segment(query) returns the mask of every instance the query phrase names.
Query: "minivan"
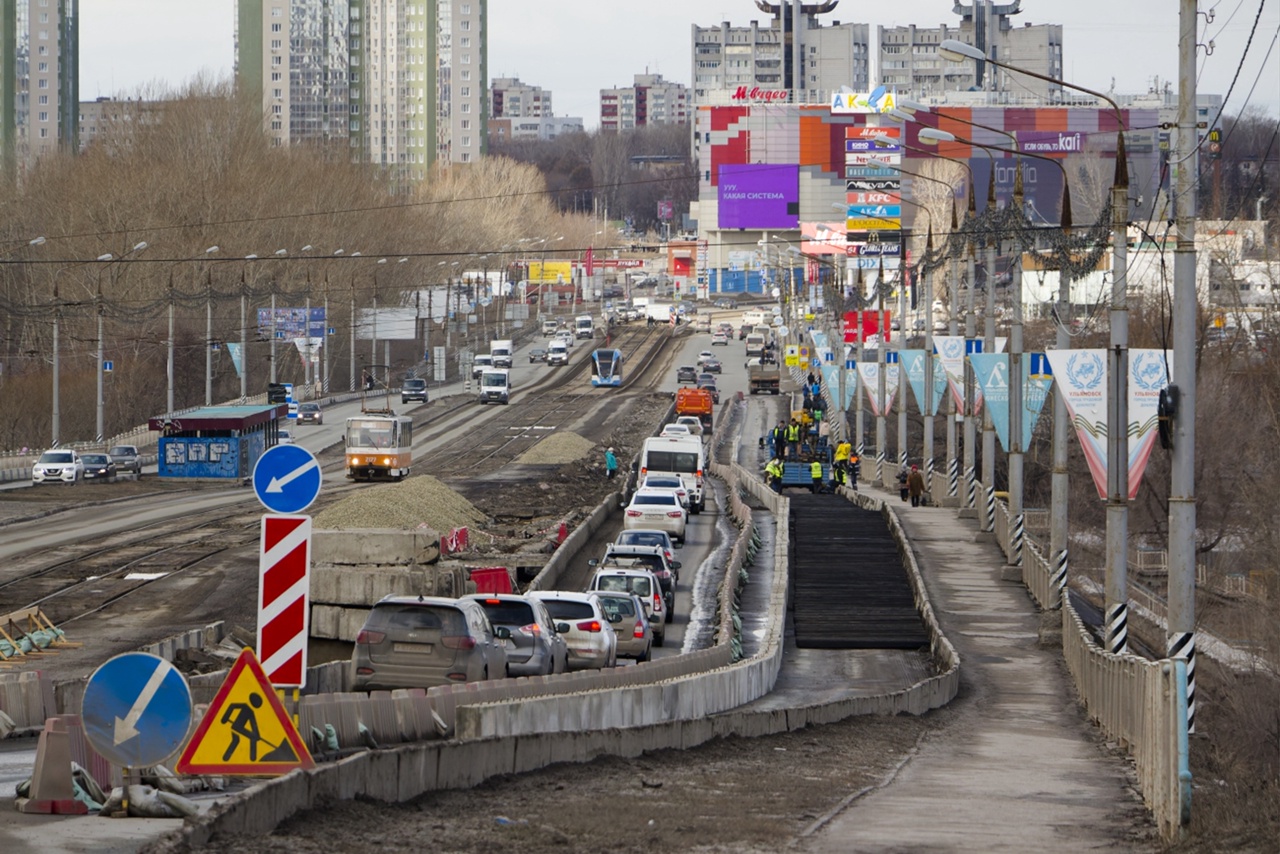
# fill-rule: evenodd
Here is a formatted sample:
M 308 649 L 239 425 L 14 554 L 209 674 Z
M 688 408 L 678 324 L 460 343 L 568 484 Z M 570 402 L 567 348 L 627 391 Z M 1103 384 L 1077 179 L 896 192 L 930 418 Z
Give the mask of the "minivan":
M 402 403 L 406 403 L 413 400 L 417 400 L 424 403 L 428 401 L 427 383 L 425 379 L 417 378 L 403 380 L 401 396 Z

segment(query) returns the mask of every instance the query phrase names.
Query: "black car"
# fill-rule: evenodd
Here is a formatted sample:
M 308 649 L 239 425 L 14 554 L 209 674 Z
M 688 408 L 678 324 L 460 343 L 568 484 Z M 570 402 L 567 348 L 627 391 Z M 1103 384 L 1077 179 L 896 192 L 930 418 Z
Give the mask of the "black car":
M 417 378 L 410 378 L 403 381 L 401 394 L 402 404 L 412 400 L 416 400 L 426 403 L 428 400 L 427 384 L 425 379 Z
M 747 336 L 751 332 L 752 326 L 748 324 L 743 324 L 739 329 L 738 340 L 744 340 Z
M 547 362 L 547 350 L 544 348 L 532 348 L 529 353 L 529 359 L 530 363 L 543 362 Z
M 709 373 L 704 373 L 697 377 L 697 387 L 705 389 L 711 394 L 713 403 L 720 404 L 720 398 L 717 386 L 714 377 Z
M 81 459 L 84 466 L 83 476 L 85 480 L 100 480 L 111 481 L 115 479 L 117 472 L 117 465 L 108 454 L 97 453 L 81 454 Z
M 698 369 L 693 366 L 681 366 L 677 368 L 677 383 L 696 383 L 698 379 Z
M 702 364 L 702 371 L 706 373 L 714 373 L 718 374 L 722 372 L 722 367 L 721 362 L 717 359 L 705 359 Z

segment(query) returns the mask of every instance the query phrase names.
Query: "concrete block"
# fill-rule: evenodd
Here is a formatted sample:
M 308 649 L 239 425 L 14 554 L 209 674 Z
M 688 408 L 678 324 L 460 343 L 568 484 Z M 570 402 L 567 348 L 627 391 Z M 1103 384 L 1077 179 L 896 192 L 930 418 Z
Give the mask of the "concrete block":
M 422 528 L 411 530 L 387 529 L 367 529 L 344 531 L 312 531 L 312 553 L 315 564 L 350 565 L 387 565 L 408 564 L 412 561 L 421 564 L 427 564 L 439 559 L 439 534 L 429 529 Z
M 401 749 L 371 751 L 365 754 L 368 786 L 364 796 L 384 802 L 393 803 L 398 802 L 400 790 L 400 771 Z
M 413 799 L 426 792 L 438 790 L 438 771 L 440 755 L 438 742 L 430 745 L 414 744 L 398 749 L 399 761 L 397 771 L 398 799 L 402 802 Z

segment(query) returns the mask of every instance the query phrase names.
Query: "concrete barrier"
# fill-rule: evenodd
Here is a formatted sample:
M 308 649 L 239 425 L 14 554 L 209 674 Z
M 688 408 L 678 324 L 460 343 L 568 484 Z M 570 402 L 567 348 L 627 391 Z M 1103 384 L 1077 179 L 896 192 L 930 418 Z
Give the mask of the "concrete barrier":
M 312 560 L 318 565 L 376 567 L 385 566 L 430 564 L 439 558 L 439 534 L 429 528 L 408 529 L 315 530 L 312 535 Z

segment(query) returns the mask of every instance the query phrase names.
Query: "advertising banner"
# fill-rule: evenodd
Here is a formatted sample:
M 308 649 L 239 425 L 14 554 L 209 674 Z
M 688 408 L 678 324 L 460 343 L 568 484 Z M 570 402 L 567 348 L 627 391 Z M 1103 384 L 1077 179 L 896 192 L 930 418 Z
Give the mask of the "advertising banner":
M 854 179 L 858 178 L 892 180 L 896 181 L 895 188 L 900 187 L 901 174 L 899 170 L 878 161 L 874 163 L 868 160 L 866 165 L 845 165 L 845 179 Z
M 886 242 L 862 242 L 860 243 L 847 243 L 846 248 L 846 253 L 848 257 L 876 258 L 881 257 L 900 257 L 902 248 L 901 244 Z
M 1129 426 L 1129 498 L 1135 497 L 1155 442 L 1158 437 L 1158 405 L 1160 391 L 1168 385 L 1172 352 L 1158 349 L 1129 349 L 1129 381 L 1127 398 Z
M 243 375 L 243 353 L 241 344 L 237 342 L 227 342 L 226 346 L 231 358 L 236 373 L 238 377 Z
M 888 152 L 901 153 L 902 149 L 900 145 L 874 139 L 845 139 L 845 153 L 878 152 Z
M 891 93 L 885 91 L 884 87 L 878 87 L 870 93 L 845 93 L 839 92 L 833 93 L 831 104 L 831 113 L 836 114 L 857 114 L 884 113 L 896 108 L 895 96 Z
M 1020 150 L 1024 152 L 1049 155 L 1056 154 L 1064 155 L 1083 152 L 1089 135 L 1076 131 L 1017 131 L 1017 142 Z
M 871 139 L 881 135 L 896 139 L 901 138 L 901 127 L 890 125 L 882 127 L 874 125 L 864 125 L 860 126 L 850 125 L 845 128 L 845 139 Z
M 890 244 L 901 244 L 902 230 L 894 229 L 871 229 L 873 230 L 851 231 L 847 233 L 847 240 L 852 243 L 862 243 L 873 244 L 877 243 Z
M 784 229 L 797 228 L 799 224 L 799 166 L 795 164 L 724 164 L 719 167 L 718 203 L 720 228 L 779 228 Z
M 884 204 L 870 205 L 850 204 L 848 207 L 846 216 L 851 219 L 862 218 L 887 218 L 901 221 L 901 206 Z
M 567 283 L 573 281 L 573 261 L 529 261 L 527 279 L 531 283 Z
M 869 206 L 884 205 L 901 205 L 901 195 L 899 191 L 864 191 L 847 193 L 846 200 L 849 205 Z
M 849 311 L 844 313 L 843 334 L 845 344 L 856 344 L 858 340 L 858 330 L 860 322 L 862 331 L 862 342 L 866 342 L 875 339 L 880 330 L 882 316 L 880 312 L 872 311 Z M 889 312 L 883 312 L 884 327 L 889 327 Z M 885 340 L 891 340 L 892 336 L 890 331 Z
M 257 313 L 257 334 L 260 339 L 269 339 L 273 337 L 290 339 L 309 335 L 314 336 L 321 336 L 325 334 L 325 310 L 323 306 L 311 308 L 309 314 L 306 307 L 277 307 L 273 318 L 271 308 L 258 308 Z
M 846 191 L 849 193 L 869 191 L 885 191 L 900 192 L 901 186 L 900 174 L 894 170 L 887 170 L 883 177 L 874 176 L 870 177 L 851 178 L 846 181 Z
M 855 168 L 879 167 L 886 170 L 888 166 L 896 166 L 901 164 L 901 154 L 880 149 L 862 152 L 854 151 L 846 154 L 846 177 L 856 177 L 859 173 L 850 171 Z
M 876 218 L 849 218 L 846 222 L 846 231 L 888 230 L 901 230 L 901 219 L 890 217 L 878 217 Z
M 842 255 L 847 254 L 846 234 L 843 223 L 823 223 L 801 222 L 801 252 L 813 255 Z

